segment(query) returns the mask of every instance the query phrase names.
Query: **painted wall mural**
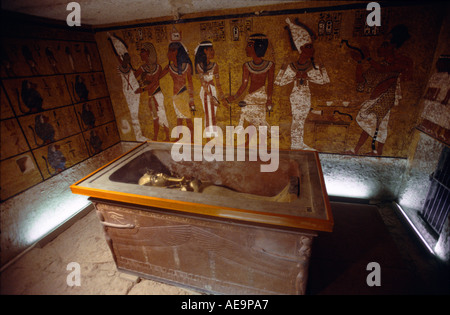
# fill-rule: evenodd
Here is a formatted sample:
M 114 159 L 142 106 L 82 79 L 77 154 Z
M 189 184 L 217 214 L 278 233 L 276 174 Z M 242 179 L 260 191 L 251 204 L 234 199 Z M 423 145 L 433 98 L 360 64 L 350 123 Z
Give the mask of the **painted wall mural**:
M 2 37 L 1 46 L 1 115 L 0 119 L 1 135 L 1 197 L 2 201 L 21 192 L 30 187 L 41 182 L 94 155 L 120 141 L 112 106 L 102 67 L 101 61 L 93 35 L 47 28 L 36 33 L 33 28 L 21 27 L 27 35 L 10 33 Z
M 214 128 L 233 126 L 238 130 L 247 126 L 278 126 L 280 131 L 280 148 L 316 150 L 320 152 L 343 154 L 406 157 L 411 135 L 420 112 L 418 101 L 424 91 L 443 16 L 438 7 L 406 6 L 382 8 L 381 26 L 368 26 L 365 22 L 367 13 L 365 9 L 326 8 L 322 10 L 277 11 L 273 14 L 238 14 L 216 18 L 206 16 L 188 21 L 139 24 L 132 27 L 119 25 L 100 30 L 95 34 L 101 56 L 121 139 L 126 140 L 139 140 L 176 141 L 169 133 L 177 126 L 184 125 L 192 129 L 192 118 L 201 118 L 205 130 L 204 143 L 217 136 Z
M 282 86 L 295 82 L 290 94 L 291 112 L 292 116 L 291 133 L 291 149 L 300 149 L 312 150 L 314 149 L 304 143 L 304 132 L 305 122 L 311 110 L 311 94 L 308 83 L 321 84 L 331 83 L 325 68 L 314 64 L 314 48 L 313 41 L 316 37 L 313 31 L 296 19 L 296 23 L 291 22 L 288 17 L 286 20 L 288 27 L 290 38 L 299 54 L 298 59 L 286 66 L 282 66 L 277 76 L 276 84 Z M 322 114 L 316 111 L 315 114 Z
M 420 118 L 421 120 L 418 129 L 430 135 L 450 147 L 450 108 L 449 104 L 450 98 L 450 55 L 440 55 L 435 66 L 434 72 L 428 82 L 428 85 L 425 93 L 421 100 L 424 106 L 424 109 Z

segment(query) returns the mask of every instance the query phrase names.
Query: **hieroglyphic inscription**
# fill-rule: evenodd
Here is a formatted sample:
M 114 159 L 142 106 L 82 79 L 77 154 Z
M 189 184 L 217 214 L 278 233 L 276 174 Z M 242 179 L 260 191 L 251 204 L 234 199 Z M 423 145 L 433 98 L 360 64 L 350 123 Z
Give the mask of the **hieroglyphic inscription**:
M 251 19 L 236 19 L 230 21 L 230 36 L 232 41 L 246 40 L 246 38 L 252 30 L 253 23 Z
M 155 36 L 156 42 L 158 42 L 159 43 L 167 40 L 167 34 L 166 27 L 164 26 L 156 26 L 155 29 Z
M 321 13 L 319 17 L 318 28 L 318 36 L 319 40 L 323 40 L 323 39 L 327 40 L 338 39 L 340 38 L 341 23 L 342 17 L 342 13 L 339 12 L 335 13 Z
M 224 41 L 226 40 L 225 31 L 225 22 L 223 21 L 214 21 L 216 22 L 211 22 L 201 23 L 200 26 L 201 41 L 209 40 L 214 42 L 219 41 Z

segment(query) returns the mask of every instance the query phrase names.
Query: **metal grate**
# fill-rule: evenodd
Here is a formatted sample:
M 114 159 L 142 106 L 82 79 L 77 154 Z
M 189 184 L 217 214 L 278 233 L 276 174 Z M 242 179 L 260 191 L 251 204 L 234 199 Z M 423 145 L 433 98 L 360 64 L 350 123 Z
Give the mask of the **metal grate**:
M 422 212 L 422 216 L 428 224 L 432 227 L 434 231 L 440 234 L 446 219 L 449 213 L 450 207 L 450 150 L 448 147 L 444 147 L 439 160 L 437 168 L 434 173 L 430 175 L 431 184 Z

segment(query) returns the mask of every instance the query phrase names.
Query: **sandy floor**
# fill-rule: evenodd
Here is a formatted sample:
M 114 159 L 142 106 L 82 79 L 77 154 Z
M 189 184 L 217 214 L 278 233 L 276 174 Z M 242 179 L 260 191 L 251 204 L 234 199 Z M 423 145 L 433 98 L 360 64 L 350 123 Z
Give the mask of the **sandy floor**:
M 323 234 L 315 240 L 315 246 L 312 254 L 308 280 L 308 294 L 315 295 L 328 294 L 448 294 L 448 270 L 439 264 L 411 239 L 411 234 L 407 231 L 389 206 L 380 207 L 356 204 L 332 203 L 335 226 L 332 234 Z M 94 209 L 53 240 L 42 247 L 34 247 L 1 272 L 1 294 L 33 295 L 170 295 L 177 299 L 204 299 L 206 295 L 198 296 L 200 293 L 122 273 L 117 270 L 103 233 L 103 229 Z M 378 287 L 369 287 L 366 282 L 367 272 L 366 266 L 370 261 L 379 262 L 382 267 L 382 285 Z M 80 285 L 69 286 L 67 280 L 72 280 L 73 269 L 66 267 L 73 262 L 78 263 L 80 268 Z
M 195 292 L 149 280 L 139 278 L 122 273 L 117 270 L 110 252 L 105 240 L 102 228 L 94 210 L 78 221 L 63 233 L 42 248 L 33 248 L 1 273 L 1 294 L 36 295 L 132 295 L 180 295 L 199 294 Z M 66 279 L 73 280 L 72 273 L 75 269 L 67 266 L 72 262 L 77 262 L 80 267 L 80 285 L 69 286 Z

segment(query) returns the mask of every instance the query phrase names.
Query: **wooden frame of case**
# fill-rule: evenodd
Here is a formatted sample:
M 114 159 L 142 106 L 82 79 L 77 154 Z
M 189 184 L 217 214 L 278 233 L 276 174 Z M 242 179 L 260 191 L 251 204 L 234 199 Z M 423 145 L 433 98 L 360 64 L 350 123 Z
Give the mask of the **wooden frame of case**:
M 304 151 L 300 150 L 283 152 L 302 152 L 302 154 L 307 154 L 314 158 L 318 180 L 313 188 L 319 191 L 318 195 L 322 200 L 319 201 L 323 208 L 321 210 L 321 217 L 294 215 L 279 212 L 261 211 L 253 209 L 245 209 L 228 206 L 219 206 L 213 204 L 180 200 L 150 196 L 122 191 L 115 191 L 89 185 L 87 181 L 93 181 L 103 175 L 116 164 L 120 162 L 138 150 L 150 146 L 172 145 L 174 143 L 154 142 L 149 141 L 141 144 L 117 158 L 70 186 L 72 193 L 89 196 L 89 197 L 136 205 L 172 210 L 224 219 L 242 221 L 265 225 L 274 225 L 283 228 L 292 228 L 296 229 L 331 232 L 333 228 L 334 223 L 330 205 L 324 182 L 323 175 L 317 151 Z

